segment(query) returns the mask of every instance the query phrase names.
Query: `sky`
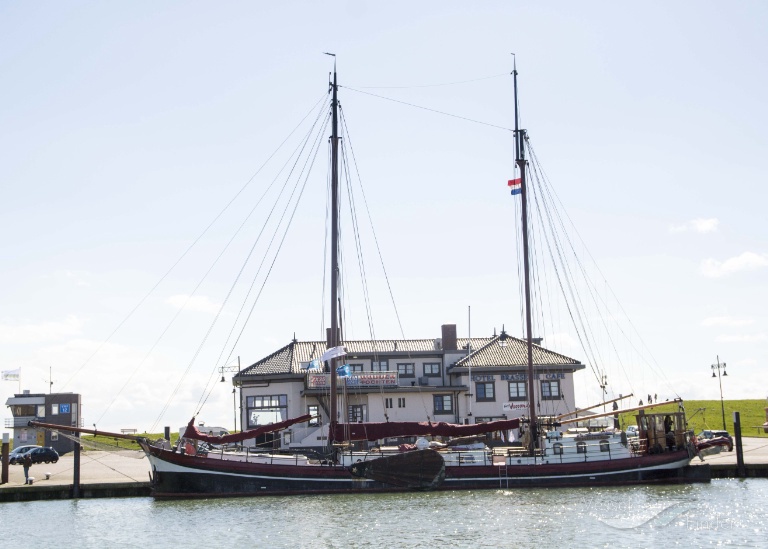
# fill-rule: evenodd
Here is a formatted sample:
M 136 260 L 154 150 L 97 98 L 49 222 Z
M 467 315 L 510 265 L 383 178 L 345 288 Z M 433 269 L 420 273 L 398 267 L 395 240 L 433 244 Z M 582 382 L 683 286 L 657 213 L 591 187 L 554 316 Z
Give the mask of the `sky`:
M 722 386 L 725 399 L 768 398 L 768 239 L 766 175 L 761 163 L 767 146 L 768 7 L 760 2 L 652 2 L 642 4 L 495 1 L 481 2 L 103 2 L 0 3 L 0 370 L 21 369 L 21 383 L 0 381 L 1 402 L 20 389 L 81 392 L 84 424 L 110 429 L 184 425 L 208 394 L 199 421 L 232 426 L 232 385 L 218 382 L 221 366 L 249 365 L 292 340 L 320 338 L 325 151 L 318 156 L 318 192 L 309 191 L 289 232 L 281 257 L 236 347 L 224 343 L 239 306 L 234 293 L 229 308 L 221 309 L 262 214 L 245 219 L 264 186 L 253 176 L 304 116 L 326 95 L 335 52 L 342 105 L 400 322 L 390 311 L 389 290 L 371 290 L 376 337 L 439 338 L 441 324 L 456 323 L 459 335 L 490 335 L 503 327 L 522 336 L 515 244 L 515 205 L 505 183 L 514 175 L 512 55 L 519 71 L 521 119 L 552 186 L 599 269 L 601 293 L 616 297 L 631 324 L 630 348 L 641 348 L 654 366 L 643 373 L 630 361 L 602 365 L 611 395 L 657 393 L 659 398 L 718 399 L 721 391 L 710 366 L 719 360 L 728 366 Z M 586 362 L 566 328 L 549 328 L 543 345 Z M 576 384 L 578 405 L 593 404 L 601 392 L 588 369 Z M 200 283 L 204 272 L 242 223 L 241 237 Z M 365 317 L 347 326 L 349 337 L 368 337 Z M 209 230 L 205 230 L 234 197 L 234 202 Z M 372 268 L 373 282 L 387 284 Z

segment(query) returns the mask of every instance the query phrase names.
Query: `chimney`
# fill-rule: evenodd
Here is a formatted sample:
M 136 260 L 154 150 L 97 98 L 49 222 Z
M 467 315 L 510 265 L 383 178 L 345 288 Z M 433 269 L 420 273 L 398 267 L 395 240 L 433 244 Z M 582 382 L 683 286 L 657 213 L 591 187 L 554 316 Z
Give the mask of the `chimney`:
M 329 349 L 332 345 L 331 337 L 332 335 L 332 329 L 330 328 L 326 328 L 326 344 Z M 337 345 L 341 342 L 340 333 L 340 329 L 337 328 L 337 336 L 336 341 L 337 339 Z
M 446 324 L 441 326 L 442 334 L 442 344 L 443 350 L 448 351 L 453 351 L 457 350 L 457 333 L 455 324 Z

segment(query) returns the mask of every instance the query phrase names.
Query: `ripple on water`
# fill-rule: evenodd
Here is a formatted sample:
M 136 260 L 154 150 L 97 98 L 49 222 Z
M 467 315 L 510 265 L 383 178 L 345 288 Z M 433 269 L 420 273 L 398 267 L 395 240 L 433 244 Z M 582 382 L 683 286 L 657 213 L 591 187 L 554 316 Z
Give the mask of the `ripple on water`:
M 349 547 L 462 548 L 480 544 L 497 547 L 534 547 L 543 543 L 579 547 L 712 546 L 716 545 L 765 546 L 766 529 L 763 524 L 768 506 L 768 479 L 717 480 L 709 484 L 670 486 L 651 486 L 581 489 L 512 490 L 328 496 L 303 496 L 156 502 L 145 498 L 13 503 L 1 504 L 3 540 L 23 540 L 43 546 L 60 546 L 63 539 L 76 539 L 78 549 L 113 547 L 138 547 L 178 545 L 250 547 L 333 548 Z

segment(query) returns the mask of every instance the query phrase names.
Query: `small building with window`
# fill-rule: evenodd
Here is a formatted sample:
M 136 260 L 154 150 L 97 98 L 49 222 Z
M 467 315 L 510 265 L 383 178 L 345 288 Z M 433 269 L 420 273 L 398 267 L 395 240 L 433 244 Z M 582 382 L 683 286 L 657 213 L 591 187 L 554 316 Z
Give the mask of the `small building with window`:
M 442 325 L 441 338 L 408 340 L 344 341 L 346 355 L 336 362 L 345 366 L 338 378 L 338 421 L 343 423 L 402 421 L 439 421 L 453 423 L 475 423 L 528 416 L 527 346 L 525 341 L 502 334 L 485 337 L 457 338 L 455 324 Z M 249 444 L 261 447 L 300 449 L 317 449 L 327 445 L 327 427 L 329 419 L 330 379 L 329 363 L 320 363 L 319 359 L 329 346 L 325 341 L 294 341 L 234 375 L 233 383 L 241 389 L 242 426 L 244 430 L 310 413 L 314 418 L 311 422 L 295 425 L 281 433 L 264 435 Z M 575 409 L 573 372 L 585 368 L 580 362 L 548 350 L 537 343 L 534 347 L 535 386 L 539 415 L 553 415 Z
M 25 389 L 21 394 L 16 394 L 7 400 L 6 404 L 11 410 L 12 418 L 6 418 L 4 427 L 13 429 L 13 447 L 28 445 L 49 446 L 54 448 L 60 455 L 74 450 L 74 441 L 55 430 L 49 430 L 27 426 L 30 421 L 34 421 L 65 426 L 81 427 L 81 395 L 73 393 L 56 393 L 52 394 L 38 393 L 34 394 Z

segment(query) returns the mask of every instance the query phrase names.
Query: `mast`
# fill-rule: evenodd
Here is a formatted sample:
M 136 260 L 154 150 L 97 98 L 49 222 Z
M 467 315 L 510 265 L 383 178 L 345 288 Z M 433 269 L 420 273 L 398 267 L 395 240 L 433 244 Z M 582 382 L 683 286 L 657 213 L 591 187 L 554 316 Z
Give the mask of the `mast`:
M 331 321 L 330 348 L 338 347 L 339 343 L 338 293 L 339 279 L 338 244 L 339 236 L 338 159 L 338 108 L 336 68 L 334 59 L 334 68 L 332 88 L 332 125 L 331 148 L 332 161 L 331 174 L 331 204 L 332 210 L 331 221 L 332 225 L 331 234 L 332 243 L 331 248 Z M 328 440 L 330 446 L 334 443 L 333 439 L 338 418 L 337 405 L 337 395 L 336 358 L 332 358 L 330 362 L 330 419 Z
M 517 78 L 516 61 L 513 69 L 514 83 L 515 131 L 516 163 L 520 170 L 522 211 L 522 226 L 524 269 L 525 314 L 526 324 L 528 392 L 530 424 L 530 450 L 532 454 L 535 449 L 538 441 L 533 360 L 531 306 L 528 224 L 527 203 L 526 167 L 525 154 L 525 130 L 519 130 L 519 124 Z

